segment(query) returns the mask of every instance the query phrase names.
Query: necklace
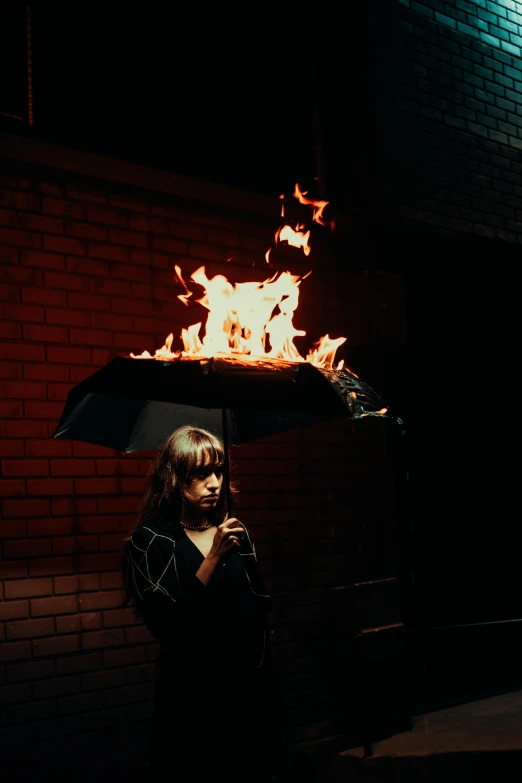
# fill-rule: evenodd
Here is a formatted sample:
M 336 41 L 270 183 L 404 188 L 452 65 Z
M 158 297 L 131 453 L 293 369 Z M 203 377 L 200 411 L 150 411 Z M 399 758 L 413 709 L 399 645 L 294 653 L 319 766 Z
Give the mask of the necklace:
M 213 523 L 209 523 L 208 525 L 204 526 L 192 526 L 180 521 L 180 524 L 185 528 L 191 530 L 202 532 L 207 530 L 211 527 Z

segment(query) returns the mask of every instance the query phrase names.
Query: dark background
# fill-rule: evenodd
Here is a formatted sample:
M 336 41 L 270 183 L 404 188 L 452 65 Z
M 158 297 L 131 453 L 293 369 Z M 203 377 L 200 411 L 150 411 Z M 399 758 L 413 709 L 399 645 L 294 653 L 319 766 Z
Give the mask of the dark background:
M 473 63 L 497 56 L 472 47 L 473 42 L 434 23 L 430 2 L 423 16 L 398 7 L 396 3 L 352 4 L 348 23 L 330 8 L 325 14 L 295 7 L 252 6 L 247 13 L 197 8 L 192 11 L 73 8 L 33 8 L 35 123 L 32 129 L 8 116 L 2 119 L 6 129 L 232 186 L 276 197 L 299 181 L 315 198 L 323 193 L 339 216 L 339 229 L 331 241 L 340 262 L 352 269 L 398 274 L 404 277 L 408 341 L 406 351 L 366 345 L 345 349 L 368 382 L 375 384 L 405 420 L 408 440 L 407 461 L 410 482 L 406 525 L 412 533 L 409 554 L 414 581 L 409 586 L 407 613 L 412 624 L 468 622 L 518 617 L 516 526 L 517 478 L 512 453 L 518 449 L 517 396 L 509 377 L 516 364 L 514 277 L 519 255 L 516 227 L 509 238 L 488 218 L 488 204 L 500 201 L 494 183 L 464 197 L 484 203 L 480 217 L 469 217 L 471 227 L 455 224 L 456 206 L 447 207 L 460 175 L 439 150 L 455 142 L 452 123 L 435 114 L 437 102 L 450 97 L 443 70 L 452 47 Z M 22 35 L 8 35 L 3 51 L 9 72 L 4 114 L 24 115 L 20 89 Z M 422 68 L 435 75 L 433 93 L 408 95 L 418 108 L 402 115 L 394 100 L 415 88 Z M 477 138 L 471 130 L 461 141 L 460 160 L 473 157 Z M 390 41 L 415 51 L 408 65 L 400 64 Z M 447 175 L 443 183 L 430 180 L 427 172 Z M 466 82 L 455 63 L 454 84 Z M 425 219 L 421 209 L 434 211 L 439 220 Z M 456 118 L 467 97 L 465 92 L 457 99 Z M 406 135 L 403 118 L 417 118 Z M 432 48 L 441 41 L 440 68 Z M 483 148 L 482 155 L 490 159 L 498 150 Z M 422 198 L 412 185 L 424 182 Z M 411 203 L 421 210 L 413 221 Z M 430 148 L 429 135 L 442 141 Z M 410 198 L 410 213 L 400 209 Z M 519 153 L 512 147 L 511 166 Z M 8 12 L 21 19 L 21 9 Z

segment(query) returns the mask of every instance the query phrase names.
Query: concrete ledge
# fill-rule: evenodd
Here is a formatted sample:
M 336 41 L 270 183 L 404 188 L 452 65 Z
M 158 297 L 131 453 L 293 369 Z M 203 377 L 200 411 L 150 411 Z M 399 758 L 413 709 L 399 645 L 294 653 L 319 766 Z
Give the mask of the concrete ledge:
M 265 215 L 273 219 L 276 225 L 280 212 L 279 200 L 222 184 L 217 184 L 99 154 L 57 144 L 36 138 L 0 132 L 0 155 L 4 157 L 53 168 L 153 191 L 242 211 Z

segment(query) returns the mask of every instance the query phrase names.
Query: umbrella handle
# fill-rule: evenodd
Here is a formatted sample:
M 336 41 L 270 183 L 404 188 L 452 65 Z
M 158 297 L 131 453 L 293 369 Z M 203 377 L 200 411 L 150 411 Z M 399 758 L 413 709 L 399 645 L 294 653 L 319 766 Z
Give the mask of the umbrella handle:
M 226 506 L 226 510 L 229 516 L 232 510 L 231 502 L 230 483 L 230 471 L 229 448 L 227 422 L 227 413 L 226 408 L 222 408 L 222 424 L 224 453 L 224 486 Z

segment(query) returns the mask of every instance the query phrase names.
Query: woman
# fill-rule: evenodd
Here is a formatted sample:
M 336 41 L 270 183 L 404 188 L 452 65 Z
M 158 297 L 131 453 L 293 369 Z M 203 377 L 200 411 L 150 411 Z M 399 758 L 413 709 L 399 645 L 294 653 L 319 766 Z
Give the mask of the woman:
M 263 781 L 285 770 L 288 756 L 281 732 L 282 705 L 273 664 L 266 617 L 272 606 L 258 568 L 255 548 L 250 531 L 235 517 L 227 518 L 223 486 L 224 445 L 215 435 L 201 428 L 186 425 L 172 432 L 157 455 L 135 530 L 125 543 L 122 557 L 128 602 L 160 643 L 149 749 L 150 780 L 194 781 Z

